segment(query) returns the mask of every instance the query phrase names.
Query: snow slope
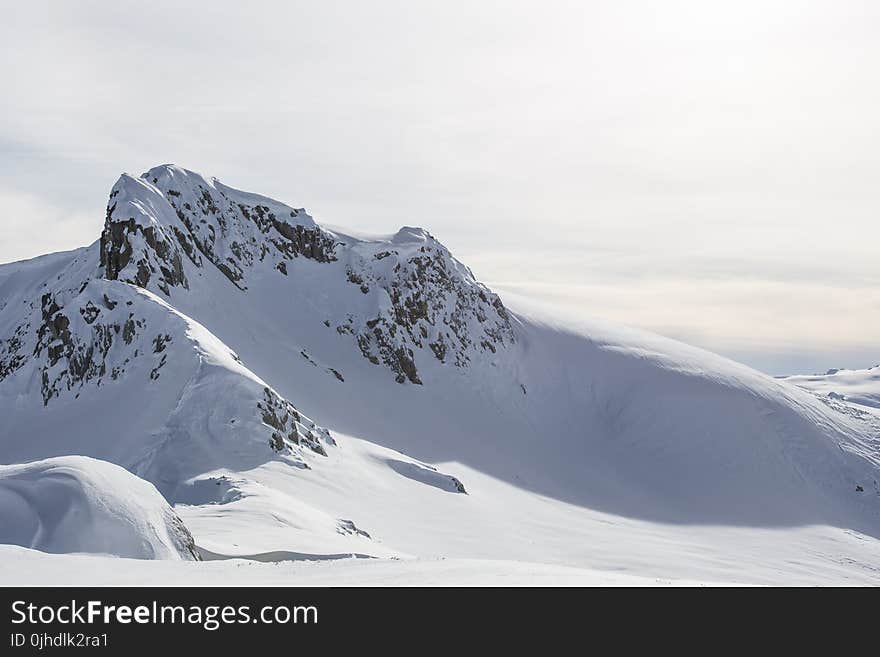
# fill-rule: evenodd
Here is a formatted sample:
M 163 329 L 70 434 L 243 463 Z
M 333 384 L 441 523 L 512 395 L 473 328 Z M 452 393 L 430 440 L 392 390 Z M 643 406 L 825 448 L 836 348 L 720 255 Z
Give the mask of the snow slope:
M 140 559 L 195 560 L 197 556 L 192 538 L 180 519 L 153 486 L 116 465 L 81 456 L 65 456 L 19 465 L 0 466 L 0 542 L 52 553 L 93 553 Z
M 10 463 L 74 453 L 110 460 L 155 484 L 186 522 L 206 560 L 242 557 L 260 561 L 339 560 L 347 556 L 530 562 L 625 571 L 647 577 L 766 583 L 880 582 L 880 420 L 707 352 L 652 335 L 607 325 L 561 323 L 519 303 L 509 308 L 425 230 L 409 227 L 385 237 L 357 236 L 318 225 L 306 212 L 170 165 L 120 179 L 111 193 L 104 233 L 92 247 L 0 267 L 0 457 Z

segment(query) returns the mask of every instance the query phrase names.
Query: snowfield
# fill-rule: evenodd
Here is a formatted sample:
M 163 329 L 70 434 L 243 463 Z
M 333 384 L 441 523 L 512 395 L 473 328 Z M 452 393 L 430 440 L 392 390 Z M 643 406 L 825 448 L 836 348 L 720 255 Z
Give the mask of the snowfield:
M 120 179 L 111 192 L 104 234 L 90 247 L 0 267 L 0 462 L 36 469 L 43 458 L 78 454 L 120 465 L 134 484 L 157 488 L 193 535 L 202 562 L 187 564 L 131 562 L 117 558 L 52 555 L 17 547 L 0 549 L 0 583 L 384 584 L 648 584 L 653 583 L 880 584 L 880 415 L 870 402 L 875 372 L 835 382 L 837 396 L 797 378 L 780 381 L 713 354 L 668 339 L 602 323 L 574 324 L 549 317 L 524 303 L 499 299 L 425 230 L 409 227 L 384 237 L 366 237 L 320 226 L 305 212 L 169 165 Z M 0 541 L 51 552 L 102 552 L 124 557 L 144 555 L 119 548 L 58 549 L 1 537 Z M 18 507 L 0 506 L 4 526 Z M 120 492 L 110 483 L 101 495 L 117 500 Z M 24 511 L 12 525 L 28 527 Z M 85 459 L 99 469 L 116 466 Z

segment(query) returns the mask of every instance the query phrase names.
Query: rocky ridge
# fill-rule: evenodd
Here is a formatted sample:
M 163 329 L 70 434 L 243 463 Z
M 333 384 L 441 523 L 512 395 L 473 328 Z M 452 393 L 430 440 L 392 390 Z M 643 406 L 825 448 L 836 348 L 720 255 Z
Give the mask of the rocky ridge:
M 186 294 L 193 283 L 193 271 L 213 265 L 237 290 L 246 291 L 252 275 L 296 276 L 295 261 L 300 259 L 339 270 L 338 277 L 367 295 L 376 291 L 373 309 L 360 317 L 350 314 L 330 320 L 341 335 L 351 335 L 365 359 L 389 367 L 398 383 L 422 384 L 413 353 L 420 350 L 442 362 L 466 368 L 476 354 L 492 354 L 516 341 L 510 317 L 499 297 L 477 281 L 470 270 L 455 259 L 444 246 L 422 229 L 405 227 L 389 240 L 360 240 L 321 228 L 303 208 L 295 209 L 268 198 L 235 190 L 217 181 L 168 164 L 150 170 L 137 179 L 124 174 L 110 193 L 105 225 L 100 242 L 100 262 L 103 278 L 128 282 L 174 300 L 173 289 Z

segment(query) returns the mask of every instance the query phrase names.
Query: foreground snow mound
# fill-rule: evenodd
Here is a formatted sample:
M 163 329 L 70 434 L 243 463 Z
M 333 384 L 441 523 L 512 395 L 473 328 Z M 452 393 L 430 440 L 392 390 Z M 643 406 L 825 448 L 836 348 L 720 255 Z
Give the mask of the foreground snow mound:
M 52 553 L 94 553 L 141 559 L 197 560 L 193 537 L 154 486 L 114 464 L 82 456 L 67 456 L 18 465 L 0 466 L 0 543 L 17 545 Z

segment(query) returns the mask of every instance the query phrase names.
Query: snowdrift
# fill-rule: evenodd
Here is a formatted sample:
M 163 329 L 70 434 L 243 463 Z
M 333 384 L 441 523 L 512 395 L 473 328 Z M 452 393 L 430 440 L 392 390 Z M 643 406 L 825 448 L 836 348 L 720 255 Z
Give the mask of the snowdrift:
M 92 553 L 139 559 L 197 560 L 193 537 L 153 485 L 133 475 L 117 465 L 81 456 L 66 456 L 18 465 L 0 466 L 0 543 L 17 545 L 52 553 Z

